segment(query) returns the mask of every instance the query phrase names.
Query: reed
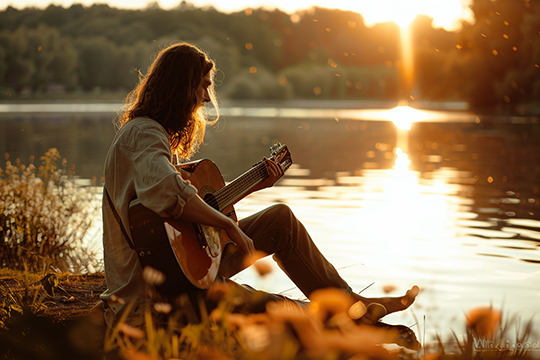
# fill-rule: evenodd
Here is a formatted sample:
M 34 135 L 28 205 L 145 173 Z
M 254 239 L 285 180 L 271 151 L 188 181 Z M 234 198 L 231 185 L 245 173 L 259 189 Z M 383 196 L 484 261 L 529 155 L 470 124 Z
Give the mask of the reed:
M 92 256 L 82 245 L 82 241 L 92 224 L 94 212 L 98 210 L 95 194 L 86 188 L 75 185 L 75 169 L 74 165 L 68 167 L 66 159 L 62 159 L 57 149 L 51 148 L 41 158 L 41 164 L 36 168 L 33 155 L 25 165 L 18 158 L 12 163 L 8 154 L 5 155 L 6 160 L 4 169 L 0 168 L 0 267 L 23 271 L 26 263 L 32 273 L 47 272 L 50 267 L 63 271 L 80 272 L 85 270 Z

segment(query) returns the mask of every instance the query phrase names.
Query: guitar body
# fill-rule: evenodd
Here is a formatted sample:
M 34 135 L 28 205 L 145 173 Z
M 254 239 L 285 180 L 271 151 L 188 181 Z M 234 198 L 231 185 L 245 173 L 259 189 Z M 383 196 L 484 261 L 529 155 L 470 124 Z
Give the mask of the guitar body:
M 215 281 L 221 260 L 222 250 L 230 240 L 223 230 L 193 223 L 179 219 L 167 218 L 162 218 L 154 212 L 139 203 L 134 203 L 129 210 L 131 233 L 139 258 L 143 267 L 150 266 L 166 274 L 166 281 L 157 288 L 162 292 L 169 295 L 176 295 L 196 288 L 201 289 L 206 289 Z M 198 190 L 198 195 L 208 203 L 212 204 L 212 194 L 225 185 L 222 175 L 217 167 L 212 161 L 206 159 L 195 162 L 183 164 L 177 168 L 184 180 L 189 180 Z M 223 209 L 215 209 L 227 214 L 237 222 L 233 206 L 231 205 Z
M 164 294 L 175 295 L 197 289 L 207 289 L 216 279 L 225 246 L 231 241 L 224 230 L 205 225 L 193 223 L 180 219 L 162 218 L 135 199 L 130 205 L 129 217 L 132 239 L 142 267 L 150 266 L 164 273 L 166 277 L 164 283 L 156 287 Z M 206 203 L 237 222 L 233 203 L 241 198 L 254 186 L 269 175 L 265 165 L 262 161 L 226 186 L 218 168 L 212 161 L 206 159 L 176 166 L 184 180 L 189 180 L 198 190 L 198 194 Z M 284 171 L 293 163 L 286 146 L 280 144 L 273 147 L 272 159 L 281 166 Z
M 176 238 L 175 244 L 171 240 L 171 245 L 181 267 L 191 283 L 200 289 L 207 289 L 213 282 L 217 276 L 223 250 L 226 244 L 231 242 L 225 231 L 205 225 L 195 224 L 179 219 L 164 219 L 166 224 L 183 234 L 182 236 Z M 184 180 L 189 180 L 198 190 L 197 194 L 208 204 L 237 222 L 237 219 L 233 204 L 221 209 L 212 196 L 215 192 L 225 186 L 223 178 L 220 171 L 212 161 L 206 159 L 194 163 L 190 163 L 177 167 Z

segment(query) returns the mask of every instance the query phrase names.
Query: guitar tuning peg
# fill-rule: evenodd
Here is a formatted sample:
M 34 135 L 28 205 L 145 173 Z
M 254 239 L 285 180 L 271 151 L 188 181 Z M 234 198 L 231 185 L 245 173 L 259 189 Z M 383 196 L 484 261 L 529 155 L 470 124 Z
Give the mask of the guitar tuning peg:
M 270 149 L 272 153 L 276 153 L 279 149 L 281 146 L 281 142 L 280 144 L 279 142 L 275 144 L 270 147 Z

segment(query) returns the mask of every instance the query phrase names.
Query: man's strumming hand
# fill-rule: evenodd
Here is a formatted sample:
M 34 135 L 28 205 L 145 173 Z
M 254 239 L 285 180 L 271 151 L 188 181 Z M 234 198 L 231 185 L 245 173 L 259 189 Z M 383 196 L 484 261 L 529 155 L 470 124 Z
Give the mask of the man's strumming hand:
M 255 252 L 255 248 L 252 239 L 247 236 L 236 224 L 232 219 L 231 221 L 231 225 L 223 228 L 226 232 L 228 237 L 237 245 L 238 249 L 241 254 L 245 254 L 247 255 Z

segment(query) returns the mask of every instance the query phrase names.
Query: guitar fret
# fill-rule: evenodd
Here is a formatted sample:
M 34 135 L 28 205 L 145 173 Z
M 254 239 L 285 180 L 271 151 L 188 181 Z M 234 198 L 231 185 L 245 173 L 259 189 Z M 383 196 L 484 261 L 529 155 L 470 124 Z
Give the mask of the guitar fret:
M 267 171 L 260 171 L 260 169 L 256 169 L 259 171 L 251 172 L 246 175 L 252 175 L 242 177 L 233 182 L 226 187 L 222 188 L 224 190 L 215 195 L 217 200 L 220 205 L 220 209 L 230 205 L 229 202 L 233 202 L 236 197 L 242 194 L 243 190 L 247 190 L 261 179 L 263 179 L 263 175 L 267 175 Z
M 265 164 L 261 163 L 247 172 L 241 175 L 226 186 L 215 192 L 214 196 L 217 201 L 219 210 L 221 210 L 230 205 L 240 196 L 251 187 L 268 176 L 268 171 Z

